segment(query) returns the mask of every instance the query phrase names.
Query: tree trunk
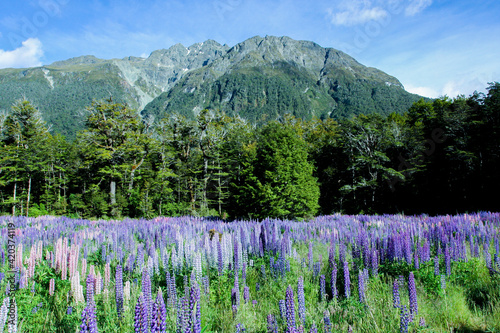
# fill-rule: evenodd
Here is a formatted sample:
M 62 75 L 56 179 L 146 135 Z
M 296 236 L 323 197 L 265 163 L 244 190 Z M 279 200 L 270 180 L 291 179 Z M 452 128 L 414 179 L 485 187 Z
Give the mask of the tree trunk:
M 28 217 L 29 211 L 30 196 L 31 186 L 31 181 L 32 179 L 30 175 L 29 179 L 28 190 L 27 198 L 26 209 L 26 217 Z
M 115 180 L 111 180 L 110 185 L 110 197 L 111 211 L 111 215 L 114 216 L 116 215 L 116 182 Z
M 14 201 L 12 209 L 12 215 L 15 216 L 16 210 L 16 197 L 17 187 L 17 183 L 15 180 L 14 184 L 13 201 Z
M 128 187 L 129 192 L 129 196 L 133 188 L 134 179 L 135 171 L 143 164 L 145 156 L 143 156 L 141 160 L 138 164 L 135 164 L 135 160 L 134 162 L 134 166 L 133 164 L 130 176 L 129 189 Z
M 203 180 L 204 184 L 203 193 L 203 203 L 204 207 L 208 209 L 207 193 L 208 181 L 208 158 L 204 157 L 204 171 Z

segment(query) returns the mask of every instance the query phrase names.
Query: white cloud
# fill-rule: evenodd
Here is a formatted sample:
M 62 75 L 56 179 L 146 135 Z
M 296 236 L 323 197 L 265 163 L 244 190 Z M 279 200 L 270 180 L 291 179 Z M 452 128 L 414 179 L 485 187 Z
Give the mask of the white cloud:
M 23 42 L 22 41 L 22 46 L 14 50 L 10 51 L 5 51 L 0 49 L 0 68 L 20 68 L 40 66 L 41 62 L 40 60 L 43 55 L 42 43 L 36 38 L 30 38 Z
M 418 87 L 410 85 L 405 85 L 405 90 L 406 90 L 411 93 L 417 94 L 425 97 L 436 98 L 440 96 L 440 93 L 434 89 L 429 87 Z
M 473 76 L 466 78 L 462 78 L 450 80 L 446 82 L 443 88 L 442 95 L 446 95 L 450 97 L 455 97 L 459 95 L 463 95 L 467 96 L 471 94 L 475 91 L 481 92 L 485 92 L 488 82 L 493 80 L 488 79 L 486 75 L 479 75 L 475 77 Z
M 405 89 L 409 92 L 421 95 L 425 97 L 436 98 L 444 96 L 447 96 L 451 98 L 455 98 L 460 95 L 470 96 L 475 91 L 481 92 L 485 93 L 489 82 L 494 81 L 495 73 L 489 74 L 478 72 L 468 72 L 461 75 L 455 75 L 453 77 L 441 82 L 435 78 L 433 86 L 415 86 L 411 84 L 405 84 Z
M 339 25 L 350 26 L 365 23 L 372 20 L 379 20 L 384 19 L 388 15 L 387 11 L 379 7 L 373 6 L 370 0 L 355 0 L 353 1 L 346 1 L 341 4 L 339 12 L 332 9 L 328 9 L 328 14 L 331 20 L 334 25 Z
M 405 15 L 408 16 L 413 16 L 419 13 L 432 4 L 432 0 L 411 0 L 409 5 L 405 10 Z

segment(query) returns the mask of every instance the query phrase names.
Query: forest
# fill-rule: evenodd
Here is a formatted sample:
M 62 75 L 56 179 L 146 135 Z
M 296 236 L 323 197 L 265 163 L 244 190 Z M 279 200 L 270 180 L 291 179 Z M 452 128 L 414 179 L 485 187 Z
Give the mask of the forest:
M 63 215 L 76 218 L 151 218 L 157 216 L 211 216 L 227 219 L 262 219 L 268 217 L 298 219 L 335 213 L 352 214 L 452 214 L 476 211 L 498 211 L 498 198 L 493 196 L 500 186 L 498 167 L 500 160 L 500 82 L 489 83 L 486 92 L 453 98 L 445 97 L 415 102 L 404 115 L 393 113 L 387 116 L 372 114 L 337 120 L 329 119 L 302 120 L 291 115 L 281 116 L 258 126 L 238 117 L 231 117 L 218 110 L 206 109 L 199 112 L 193 121 L 178 113 L 156 123 L 144 122 L 137 111 L 111 99 L 95 101 L 85 110 L 85 128 L 71 141 L 52 131 L 35 105 L 26 100 L 17 101 L 8 113 L 0 115 L 0 214 L 30 216 L 49 215 Z

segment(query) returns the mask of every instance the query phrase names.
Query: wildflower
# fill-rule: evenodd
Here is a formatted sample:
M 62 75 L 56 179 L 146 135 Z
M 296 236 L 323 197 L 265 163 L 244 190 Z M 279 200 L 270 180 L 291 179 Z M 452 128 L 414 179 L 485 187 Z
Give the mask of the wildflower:
M 409 299 L 410 307 L 411 321 L 418 313 L 418 307 L 416 289 L 414 276 L 413 272 L 410 272 L 409 279 L 408 287 L 409 291 Z
M 395 279 L 393 283 L 393 306 L 394 308 L 398 308 L 401 306 L 400 301 L 399 287 L 399 283 L 397 279 Z
M 344 266 L 343 264 L 344 270 L 344 287 L 345 297 L 348 298 L 350 297 L 350 279 L 348 263 L 347 261 L 344 261 Z
M 286 319 L 288 332 L 291 332 L 294 328 L 295 330 L 295 309 L 293 291 L 290 285 L 289 285 L 286 291 Z
M 298 280 L 297 292 L 298 298 L 298 311 L 299 319 L 304 326 L 305 324 L 305 300 L 304 289 L 303 278 L 301 275 Z

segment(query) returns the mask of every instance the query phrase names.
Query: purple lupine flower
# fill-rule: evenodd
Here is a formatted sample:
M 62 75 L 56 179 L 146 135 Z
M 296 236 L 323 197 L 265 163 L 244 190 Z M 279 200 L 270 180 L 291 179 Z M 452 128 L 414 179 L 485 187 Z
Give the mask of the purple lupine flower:
M 192 327 L 192 333 L 201 333 L 201 317 L 200 294 L 200 290 L 198 284 L 195 282 L 192 283 L 190 294 L 190 327 Z
M 190 308 L 189 306 L 190 300 L 188 297 L 184 297 L 183 300 L 183 309 L 182 314 L 183 312 L 182 327 L 182 332 L 185 333 L 191 333 L 190 320 L 191 320 L 192 312 L 190 312 Z
M 84 308 L 84 309 L 82 313 L 82 323 L 80 327 L 81 328 L 80 333 L 97 333 L 97 324 L 94 306 L 88 305 Z
M 426 325 L 425 319 L 424 317 L 420 317 L 419 324 L 420 327 L 425 327 Z
M 258 281 L 256 284 L 255 290 L 256 288 L 256 292 L 258 292 L 260 289 L 260 284 Z
M 233 319 L 235 319 L 237 315 L 238 309 L 239 308 L 235 305 L 232 305 Z M 185 332 L 188 333 L 190 332 Z
M 362 271 L 360 270 L 359 272 L 358 285 L 359 299 L 360 303 L 364 303 L 366 302 L 365 289 L 365 277 Z
M 287 319 L 286 318 L 286 311 L 285 300 L 279 300 L 279 305 L 280 315 L 283 320 Z
M 325 301 L 326 299 L 326 284 L 325 275 L 321 275 L 319 280 L 320 288 L 320 299 L 321 301 Z
M 143 294 L 141 292 L 141 294 L 138 299 L 135 307 L 134 328 L 135 332 L 138 333 L 147 333 L 148 331 L 147 318 L 147 311 Z
M 325 311 L 324 314 L 324 332 L 327 333 L 331 333 L 332 325 L 330 320 L 330 316 L 328 311 Z
M 445 251 L 445 256 L 444 254 L 445 259 L 446 275 L 449 276 L 451 275 L 451 257 L 450 255 L 448 246 L 446 246 Z
M 345 245 L 343 242 L 340 242 L 339 247 L 339 262 L 341 262 L 341 263 L 345 261 L 346 255 L 345 250 L 346 252 Z
M 210 287 L 209 278 L 207 275 L 206 277 L 202 278 L 203 287 L 204 291 L 204 294 L 209 295 L 210 293 Z
M 407 309 L 406 305 L 401 307 L 400 316 L 400 333 L 408 333 L 408 327 L 410 320 L 410 316 Z
M 235 302 L 232 304 L 235 305 L 238 307 L 240 306 L 240 294 L 239 287 L 238 274 L 236 274 L 235 277 L 234 286 L 232 291 L 232 295 L 234 292 L 234 297 Z
M 252 305 L 255 307 L 257 304 L 257 300 L 252 300 Z
M 404 241 L 404 255 L 405 259 L 409 266 L 412 262 L 412 255 L 411 240 L 408 234 L 405 234 Z
M 88 307 L 85 307 L 82 312 L 82 322 L 80 326 L 80 333 L 85 333 L 89 332 L 88 327 L 88 321 L 87 317 Z
M 158 291 L 156 299 L 153 305 L 152 314 L 151 329 L 151 333 L 166 333 L 166 309 L 161 288 Z
M 474 254 L 473 256 L 477 258 L 479 257 L 479 243 L 477 240 L 474 245 Z
M 247 286 L 244 287 L 243 296 L 244 302 L 247 303 L 250 299 L 249 287 Z
M 373 249 L 370 260 L 371 264 L 372 275 L 375 276 L 379 275 L 378 274 L 378 253 L 377 249 Z
M 399 284 L 398 279 L 395 279 L 393 283 L 393 306 L 394 308 L 398 308 L 402 305 L 400 303 Z
M 166 277 L 166 289 L 167 305 L 170 305 L 169 302 L 171 295 L 171 282 L 170 273 L 167 269 L 165 273 Z
M 69 306 L 68 307 L 66 313 L 67 315 L 71 315 L 73 311 L 73 307 Z
M 274 276 L 272 277 L 276 277 L 276 272 L 275 261 L 273 257 L 271 257 L 270 260 L 270 268 L 271 274 Z
M 318 333 L 317 328 L 315 323 L 314 322 L 309 332 L 310 333 Z
M 414 264 L 415 270 L 419 270 L 420 266 L 419 258 L 418 253 L 419 252 L 415 251 L 414 256 Z
M 184 332 L 183 327 L 184 329 L 184 298 L 182 297 L 178 300 L 177 305 L 177 325 L 176 333 L 182 333 Z
M 486 267 L 491 269 L 492 267 L 491 253 L 489 251 L 489 245 L 486 241 L 483 245 L 483 251 L 485 259 Z
M 237 287 L 233 287 L 231 291 L 231 301 L 232 305 L 238 307 L 240 302 L 239 289 Z
M 439 266 L 439 259 L 437 255 L 434 260 L 434 272 L 435 276 L 436 276 L 440 275 Z
M 319 274 L 320 272 L 320 262 L 316 262 L 315 264 L 314 262 L 313 273 L 315 279 Z
M 234 242 L 234 269 L 235 275 L 238 275 L 239 269 L 239 259 L 238 246 L 238 242 L 236 239 Z
M 336 299 L 338 295 L 337 286 L 336 288 L 337 276 L 337 268 L 334 262 L 333 264 L 331 273 L 331 277 L 330 281 L 331 287 L 332 299 Z
M 343 267 L 344 269 L 344 293 L 346 298 L 349 298 L 350 296 L 350 279 L 348 263 L 347 261 L 344 261 Z
M 241 333 L 246 331 L 244 327 L 241 323 L 238 323 L 236 326 L 236 332 L 234 333 Z
M 217 257 L 218 267 L 217 267 L 219 270 L 219 275 L 222 275 L 222 272 L 224 268 L 224 262 L 222 256 L 222 246 L 221 242 L 217 242 Z
M 121 318 L 123 311 L 124 294 L 123 293 L 123 278 L 122 267 L 121 265 L 117 265 L 116 269 L 115 278 L 115 288 L 116 304 L 118 317 Z
M 286 291 L 286 313 L 287 331 L 291 333 L 294 328 L 295 330 L 295 309 L 293 291 L 292 287 L 289 285 Z
M 413 272 L 410 272 L 409 277 L 408 287 L 409 293 L 409 301 L 410 307 L 411 321 L 418 313 L 418 308 L 417 297 L 415 281 Z
M 273 315 L 271 314 L 270 313 L 267 317 L 267 333 L 278 333 L 278 326 L 276 321 Z
M 86 297 L 87 305 L 87 306 L 94 307 L 95 307 L 94 296 L 94 288 L 95 280 L 94 278 L 90 273 L 87 277 L 86 284 L 86 293 L 87 299 Z
M 243 262 L 242 267 L 242 278 L 244 284 L 246 280 L 246 269 L 247 267 L 246 262 Z
M 328 263 L 330 268 L 334 268 L 333 267 L 335 264 L 335 246 L 333 243 L 329 248 L 329 254 Z
M 151 286 L 151 282 L 149 274 L 147 267 L 143 267 L 142 278 L 142 291 L 144 299 L 144 304 L 146 311 L 147 315 L 147 319 L 148 327 L 151 321 L 152 311 L 152 301 Z
M 298 304 L 298 313 L 299 319 L 303 326 L 304 324 L 305 326 L 305 313 L 306 315 L 305 308 L 305 302 L 304 287 L 303 278 L 301 275 L 298 280 L 297 288 Z

